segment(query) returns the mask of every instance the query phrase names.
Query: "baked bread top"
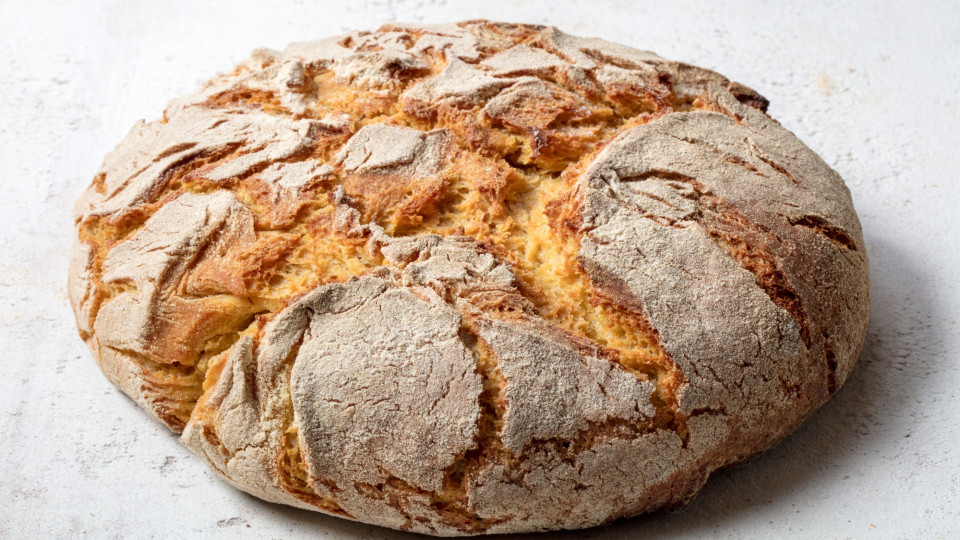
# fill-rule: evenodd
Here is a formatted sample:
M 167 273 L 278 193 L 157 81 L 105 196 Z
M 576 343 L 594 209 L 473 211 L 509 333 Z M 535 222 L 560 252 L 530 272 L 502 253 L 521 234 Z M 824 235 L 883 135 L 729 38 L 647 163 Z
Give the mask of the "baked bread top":
M 256 50 L 249 60 L 170 104 L 161 120 L 138 124 L 108 157 L 77 206 L 78 236 L 68 282 L 80 333 L 111 380 L 233 484 L 259 497 L 386 526 L 444 536 L 584 527 L 686 502 L 716 469 L 743 461 L 777 443 L 846 380 L 864 339 L 869 302 L 866 254 L 857 217 L 843 180 L 799 140 L 766 114 L 767 101 L 754 91 L 713 72 L 598 39 L 578 38 L 549 27 L 472 21 L 446 25 L 400 25 L 291 45 L 283 52 Z

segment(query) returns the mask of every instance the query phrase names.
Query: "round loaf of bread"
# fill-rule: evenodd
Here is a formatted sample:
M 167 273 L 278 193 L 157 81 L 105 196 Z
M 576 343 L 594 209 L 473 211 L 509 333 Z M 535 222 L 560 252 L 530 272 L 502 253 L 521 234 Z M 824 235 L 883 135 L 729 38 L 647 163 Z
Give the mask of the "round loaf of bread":
M 840 176 L 766 112 L 767 101 L 755 91 L 709 71 L 599 39 L 578 38 L 549 27 L 473 21 L 446 25 L 400 25 L 291 45 L 284 51 L 256 50 L 249 60 L 170 104 L 160 121 L 138 123 L 109 155 L 77 207 L 77 236 L 68 285 L 80 332 L 107 377 L 235 486 L 260 498 L 379 525 L 440 536 L 587 528 L 616 518 L 685 504 L 715 470 L 742 462 L 774 445 L 828 398 L 849 375 L 864 339 L 869 304 L 867 255 L 851 197 Z

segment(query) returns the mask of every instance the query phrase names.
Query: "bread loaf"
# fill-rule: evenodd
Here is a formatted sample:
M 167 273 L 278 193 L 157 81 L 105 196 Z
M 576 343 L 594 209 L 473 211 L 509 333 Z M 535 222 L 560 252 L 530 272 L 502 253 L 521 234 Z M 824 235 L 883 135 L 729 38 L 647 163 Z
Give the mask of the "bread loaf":
M 395 25 L 290 46 L 284 51 L 256 50 L 250 59 L 169 105 L 161 120 L 138 124 L 109 155 L 76 208 L 77 237 L 68 286 L 80 333 L 107 377 L 235 486 L 260 498 L 384 526 L 439 536 L 587 528 L 621 517 L 684 505 L 719 468 L 743 462 L 775 444 L 832 395 L 848 376 L 864 340 L 869 303 L 866 251 L 850 195 L 838 173 L 766 113 L 767 101 L 755 91 L 713 72 L 602 40 L 576 37 L 549 27 L 474 21 L 444 25 Z

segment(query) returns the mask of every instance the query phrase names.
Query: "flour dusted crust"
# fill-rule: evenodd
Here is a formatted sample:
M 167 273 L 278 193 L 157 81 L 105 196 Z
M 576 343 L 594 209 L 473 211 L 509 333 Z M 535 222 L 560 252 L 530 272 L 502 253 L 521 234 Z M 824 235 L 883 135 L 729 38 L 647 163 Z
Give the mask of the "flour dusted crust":
M 138 124 L 111 154 L 77 206 L 78 239 L 72 257 L 69 288 L 80 332 L 109 378 L 236 487 L 265 499 L 395 528 L 442 536 L 589 527 L 621 517 L 685 504 L 716 469 L 742 462 L 772 446 L 826 400 L 846 380 L 863 342 L 868 309 L 867 258 L 857 218 L 844 182 L 822 160 L 765 113 L 768 101 L 752 90 L 712 72 L 609 42 L 566 35 L 555 28 L 475 21 L 444 25 L 396 25 L 288 46 L 285 51 L 256 50 L 249 60 L 169 105 L 162 120 Z

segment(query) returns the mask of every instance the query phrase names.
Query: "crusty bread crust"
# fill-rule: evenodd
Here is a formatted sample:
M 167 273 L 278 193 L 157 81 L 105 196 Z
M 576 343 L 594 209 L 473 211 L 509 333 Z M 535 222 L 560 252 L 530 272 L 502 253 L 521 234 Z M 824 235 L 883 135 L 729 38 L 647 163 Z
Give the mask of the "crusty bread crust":
M 174 431 L 230 483 L 258 497 L 375 524 L 438 536 L 586 528 L 617 518 L 685 504 L 713 471 L 748 459 L 776 443 L 826 400 L 847 379 L 864 339 L 869 305 L 867 259 L 858 220 L 843 180 L 795 137 L 767 115 L 764 97 L 715 73 L 608 42 L 571 36 L 549 27 L 471 21 L 437 26 L 397 25 L 289 46 L 283 53 L 258 49 L 248 61 L 169 105 L 162 120 L 138 124 L 111 154 L 77 206 L 78 240 L 72 258 L 69 289 L 80 332 L 111 381 Z

